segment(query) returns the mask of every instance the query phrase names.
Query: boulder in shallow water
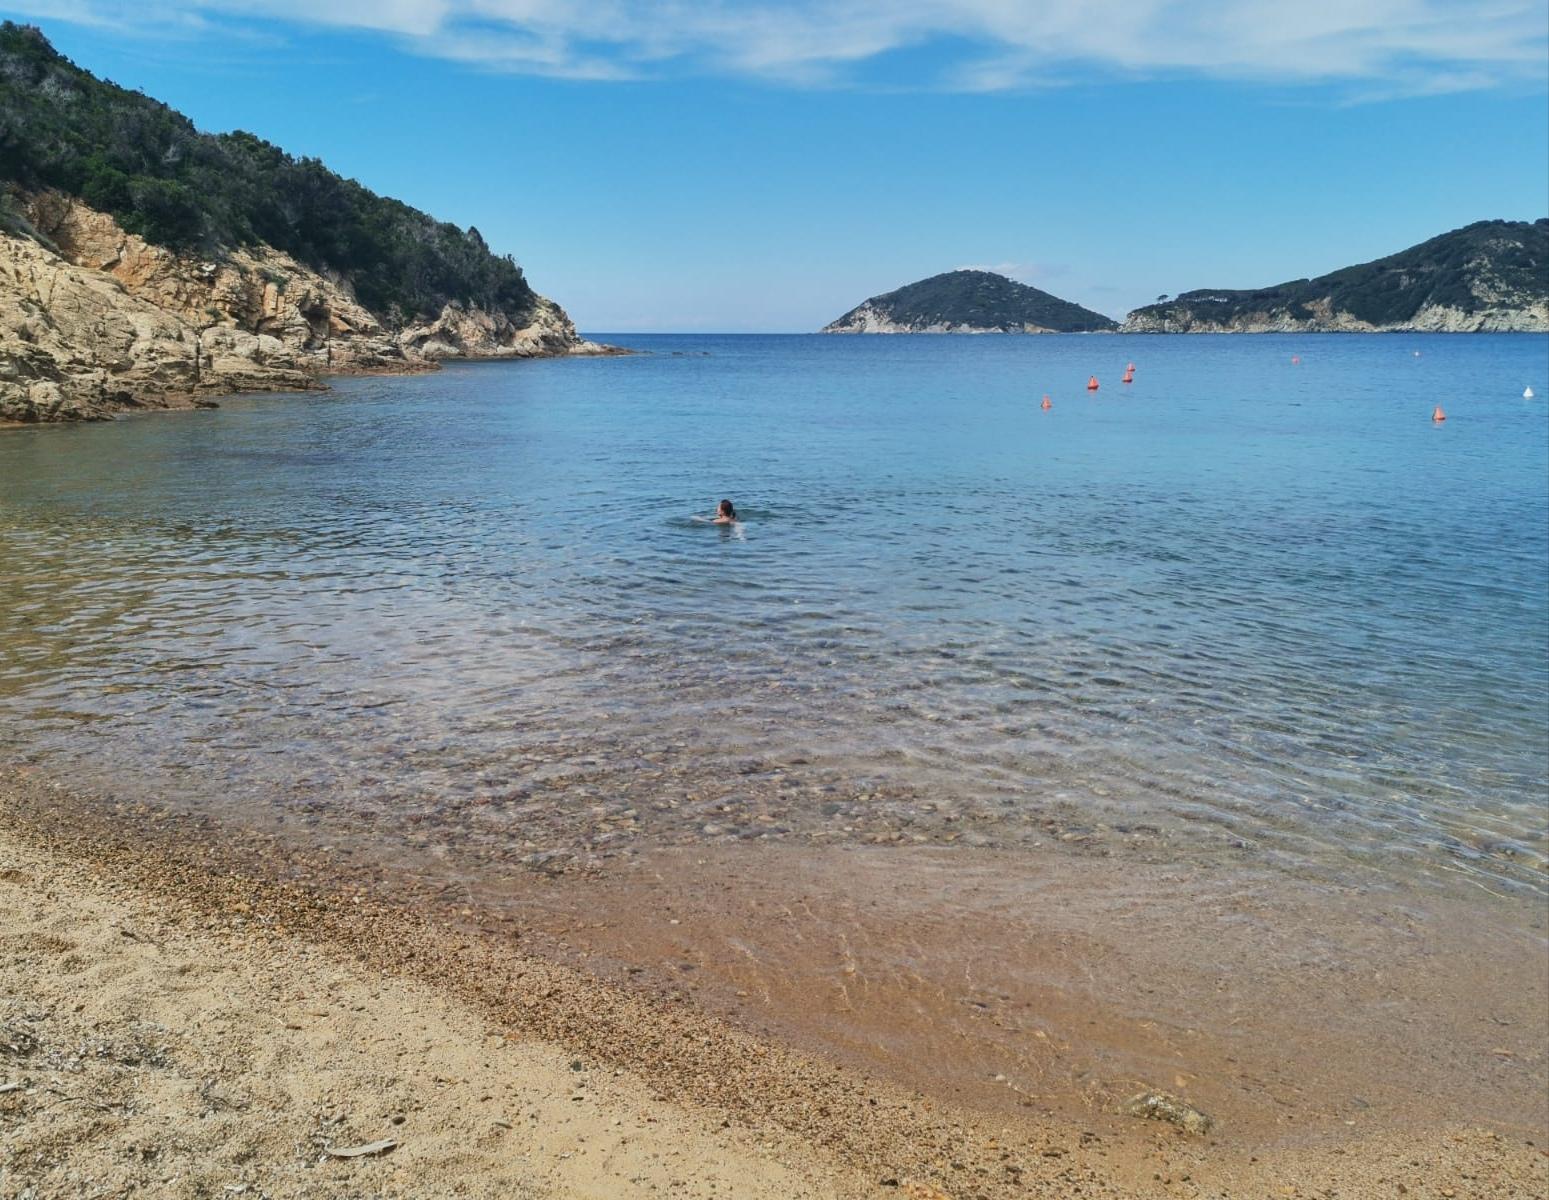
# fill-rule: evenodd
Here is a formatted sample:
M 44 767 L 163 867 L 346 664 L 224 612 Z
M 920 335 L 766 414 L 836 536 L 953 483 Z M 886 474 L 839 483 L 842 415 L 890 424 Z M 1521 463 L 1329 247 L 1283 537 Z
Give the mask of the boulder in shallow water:
M 1168 1093 L 1153 1090 L 1140 1093 L 1125 1102 L 1122 1109 L 1124 1114 L 1140 1118 L 1166 1121 L 1189 1133 L 1203 1135 L 1209 1132 L 1214 1124 L 1213 1119 L 1207 1114 L 1184 1101 Z

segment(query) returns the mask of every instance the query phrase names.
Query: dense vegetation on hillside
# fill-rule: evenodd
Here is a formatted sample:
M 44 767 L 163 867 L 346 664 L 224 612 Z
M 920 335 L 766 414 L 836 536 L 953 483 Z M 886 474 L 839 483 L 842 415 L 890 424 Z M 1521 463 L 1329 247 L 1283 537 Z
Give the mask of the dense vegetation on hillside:
M 54 187 L 114 216 L 129 231 L 174 250 L 218 254 L 223 248 L 263 241 L 315 269 L 332 271 L 349 278 L 361 303 L 389 320 L 433 315 L 452 299 L 517 316 L 530 310 L 535 297 L 514 260 L 491 253 L 476 229 L 459 229 L 335 174 L 316 159 L 297 159 L 250 133 L 206 134 L 164 104 L 94 77 L 57 53 L 37 28 L 0 23 L 0 182 L 28 189 Z
M 964 269 L 937 275 L 873 297 L 834 322 L 829 328 L 841 328 L 866 306 L 897 324 L 914 327 L 945 325 L 1020 332 L 1027 325 L 1062 332 L 1112 330 L 1116 323 L 1105 316 L 998 274 L 986 271 Z
M 1406 323 L 1427 306 L 1449 307 L 1472 314 L 1491 304 L 1523 305 L 1549 297 L 1549 218 L 1532 222 L 1482 221 L 1442 235 L 1380 260 L 1345 268 L 1320 277 L 1249 290 L 1203 289 L 1180 294 L 1169 302 L 1145 306 L 1129 316 L 1179 323 L 1225 323 L 1262 314 L 1286 314 L 1299 321 L 1318 318 L 1311 304 L 1328 298 L 1333 313 L 1343 312 L 1378 327 Z

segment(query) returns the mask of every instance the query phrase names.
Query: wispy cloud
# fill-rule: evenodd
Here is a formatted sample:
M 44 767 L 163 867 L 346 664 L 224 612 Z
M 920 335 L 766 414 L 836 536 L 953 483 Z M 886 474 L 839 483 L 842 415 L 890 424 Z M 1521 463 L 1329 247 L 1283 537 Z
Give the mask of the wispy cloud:
M 1055 279 L 1068 274 L 1071 268 L 1067 263 L 1048 263 L 1003 261 L 996 263 L 977 263 L 965 264 L 955 269 L 986 271 L 1027 282 L 1040 279 L 1044 280 Z
M 895 53 L 925 50 L 931 67 L 908 82 L 919 88 L 992 92 L 1089 80 L 1193 77 L 1294 85 L 1335 85 L 1347 98 L 1380 97 L 1528 84 L 1541 87 L 1549 73 L 1549 38 L 1541 0 L 1085 0 L 855 0 L 843 6 L 823 0 L 588 0 L 248 0 L 0 0 L 0 8 L 24 15 L 146 32 L 175 30 L 194 37 L 262 22 L 353 29 L 392 37 L 414 52 L 520 73 L 603 80 L 709 74 L 750 77 L 796 87 L 860 86 Z

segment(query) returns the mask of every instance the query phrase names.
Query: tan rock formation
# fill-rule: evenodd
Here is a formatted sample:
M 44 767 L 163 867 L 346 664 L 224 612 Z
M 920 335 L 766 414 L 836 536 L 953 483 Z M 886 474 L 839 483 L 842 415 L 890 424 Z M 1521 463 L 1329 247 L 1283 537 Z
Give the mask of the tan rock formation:
M 215 261 L 181 256 L 124 231 L 113 218 L 62 194 L 49 192 L 17 198 L 38 239 L 0 233 L 0 422 L 105 418 L 120 408 L 185 406 L 201 395 L 254 390 L 291 390 L 318 387 L 324 373 L 431 370 L 441 358 L 529 357 L 609 352 L 580 338 L 562 308 L 540 297 L 525 326 L 506 315 L 450 304 L 432 321 L 391 330 L 356 300 L 346 280 L 326 277 L 267 245 L 236 248 Z
M 1334 309 L 1328 297 L 1307 303 L 1308 317 L 1297 317 L 1282 309 L 1236 314 L 1224 322 L 1193 313 L 1183 306 L 1169 307 L 1155 306 L 1129 313 L 1120 331 L 1126 333 L 1297 333 L 1320 332 L 1355 333 L 1394 332 L 1439 333 L 1522 332 L 1549 332 L 1549 301 L 1491 303 L 1472 312 L 1441 305 L 1426 305 L 1405 322 L 1376 324 L 1361 320 L 1347 311 Z
M 200 331 L 186 321 L 127 291 L 112 275 L 74 265 L 29 238 L 0 237 L 0 421 L 42 421 L 102 418 L 121 408 L 187 405 L 199 393 L 317 387 L 314 376 L 288 355 L 279 340 L 226 326 Z
M 448 305 L 435 322 L 409 326 L 398 335 L 398 344 L 405 355 L 435 360 L 446 358 L 528 357 L 600 352 L 603 348 L 580 340 L 569 317 L 553 302 L 541 297 L 527 325 L 519 328 L 503 313 L 491 313 L 479 308 L 466 309 L 456 304 Z

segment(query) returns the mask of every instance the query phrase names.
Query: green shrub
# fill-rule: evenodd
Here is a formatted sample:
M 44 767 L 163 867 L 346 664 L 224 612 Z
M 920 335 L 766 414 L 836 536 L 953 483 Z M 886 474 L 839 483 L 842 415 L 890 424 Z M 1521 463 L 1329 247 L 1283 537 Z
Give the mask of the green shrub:
M 297 159 L 251 133 L 204 134 L 168 106 L 89 75 L 58 54 L 36 28 L 0 23 L 0 180 L 26 188 L 55 187 L 114 217 L 128 230 L 172 249 L 219 256 L 225 249 L 261 241 L 286 252 L 312 268 L 337 272 L 349 280 L 361 302 L 390 322 L 434 315 L 449 302 L 476 304 L 520 318 L 531 311 L 536 298 L 513 258 L 492 254 L 476 230 L 461 230 L 335 174 L 316 159 Z

